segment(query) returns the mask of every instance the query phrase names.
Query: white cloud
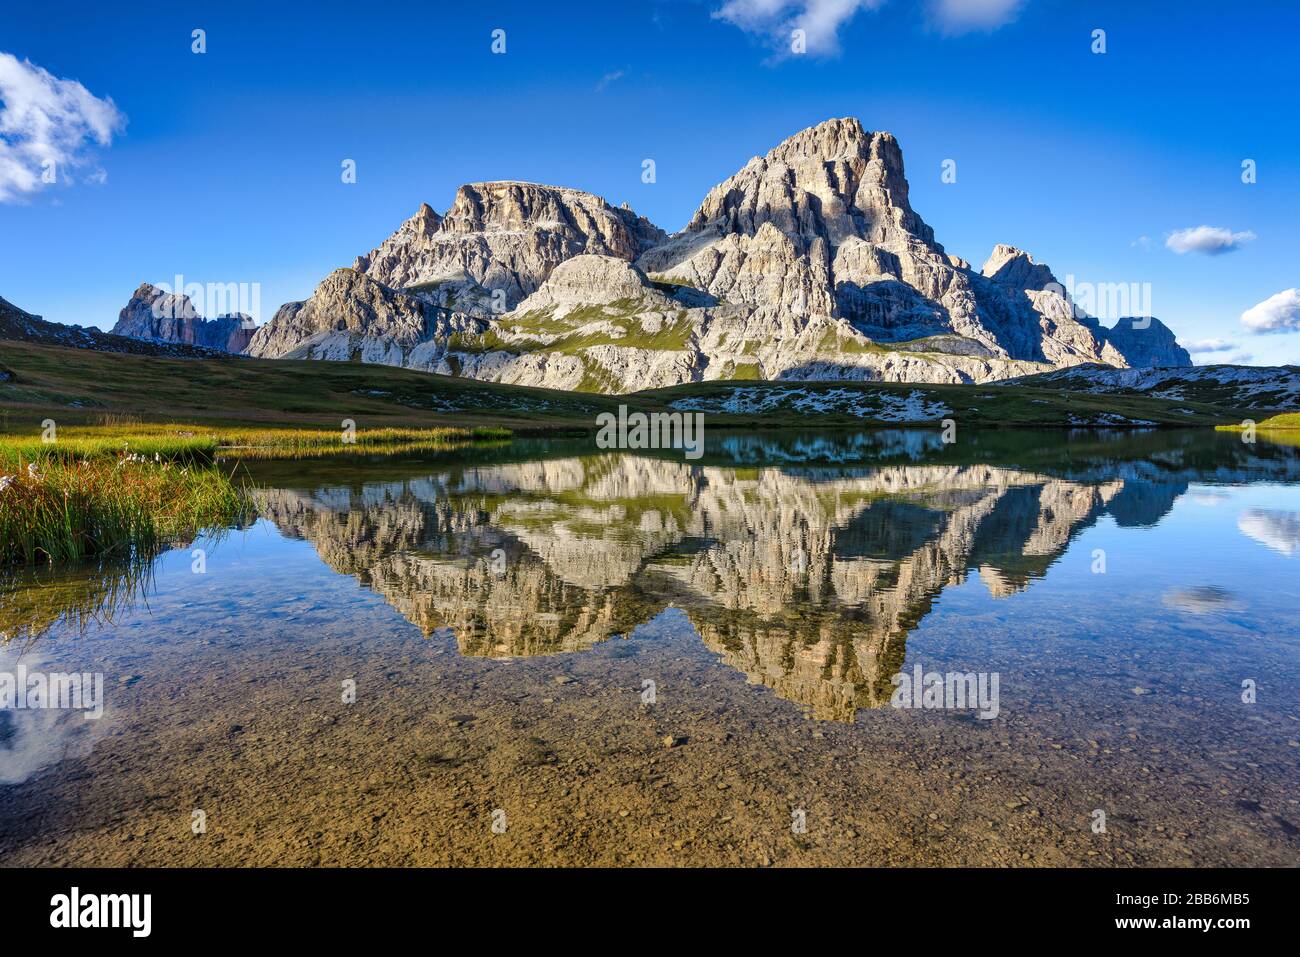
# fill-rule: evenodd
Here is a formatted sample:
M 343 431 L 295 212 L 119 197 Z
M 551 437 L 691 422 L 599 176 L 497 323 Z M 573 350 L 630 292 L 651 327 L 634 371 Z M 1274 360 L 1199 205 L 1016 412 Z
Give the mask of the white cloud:
M 1228 351 L 1237 348 L 1236 343 L 1220 338 L 1213 338 L 1200 340 L 1189 343 L 1185 347 L 1189 353 L 1211 353 Z
M 1179 254 L 1194 252 L 1216 255 L 1227 253 L 1256 238 L 1254 233 L 1249 231 L 1235 232 L 1225 228 L 1202 225 L 1172 232 L 1166 239 L 1166 247 Z
M 839 30 L 861 10 L 874 10 L 884 5 L 885 0 L 726 0 L 722 7 L 713 13 L 713 17 L 730 23 L 748 32 L 764 36 L 783 57 L 791 54 L 792 31 L 799 29 L 805 32 L 806 52 L 815 55 L 833 55 L 839 51 Z M 928 0 L 928 17 L 942 32 L 952 35 L 978 30 L 993 30 L 1014 18 L 1026 0 Z
M 1290 288 L 1271 296 L 1242 313 L 1240 320 L 1247 330 L 1256 334 L 1295 332 L 1300 331 L 1300 289 Z
M 57 78 L 41 67 L 7 53 L 0 53 L 0 202 L 16 201 L 49 185 L 47 171 L 52 169 L 55 182 L 71 182 L 68 171 L 86 163 L 91 147 L 110 145 L 113 136 L 125 127 L 126 119 L 110 98 L 96 98 L 78 81 Z
M 1266 509 L 1247 509 L 1240 514 L 1238 520 L 1238 528 L 1243 534 L 1288 557 L 1295 555 L 1300 548 L 1300 512 Z
M 604 74 L 597 83 L 594 88 L 596 93 L 603 93 L 608 86 L 625 76 L 627 71 L 620 69 Z
M 1166 606 L 1191 614 L 1204 614 L 1240 610 L 1243 606 L 1230 591 L 1214 585 L 1204 585 L 1185 588 L 1176 588 L 1166 592 L 1161 598 Z
M 980 30 L 991 31 L 1003 26 L 1017 15 L 1024 0 L 931 0 L 930 9 L 931 18 L 943 32 L 951 35 Z
M 830 55 L 839 51 L 838 30 L 861 10 L 874 10 L 883 4 L 885 0 L 728 0 L 723 6 L 713 13 L 713 17 L 730 23 L 745 31 L 766 36 L 780 50 L 789 54 L 793 30 L 801 29 L 805 32 L 806 52 L 816 55 Z
M 1150 237 L 1143 235 L 1130 243 L 1130 248 L 1139 248 L 1144 250 L 1148 250 L 1152 248 L 1152 243 Z

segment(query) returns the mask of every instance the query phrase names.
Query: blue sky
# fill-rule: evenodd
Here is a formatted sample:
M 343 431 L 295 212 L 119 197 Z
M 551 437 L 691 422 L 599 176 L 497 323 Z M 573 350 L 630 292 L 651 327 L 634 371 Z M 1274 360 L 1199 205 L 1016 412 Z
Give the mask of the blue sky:
M 679 0 L 630 4 L 434 3 L 186 4 L 11 4 L 0 27 L 0 52 L 16 56 L 0 126 L 0 297 L 52 320 L 108 327 L 139 282 L 258 283 L 263 322 L 283 301 L 306 297 L 328 272 L 378 244 L 423 202 L 445 211 L 463 181 L 519 179 L 579 187 L 631 206 L 668 230 L 681 229 L 709 188 L 798 129 L 833 116 L 852 115 L 899 136 L 915 206 L 949 251 L 980 265 L 996 242 L 1012 243 L 1081 283 L 1150 283 L 1152 310 L 1187 343 L 1223 340 L 1198 359 L 1300 364 L 1300 332 L 1251 333 L 1241 313 L 1282 293 L 1254 316 L 1258 324 L 1300 331 L 1300 266 L 1300 135 L 1294 61 L 1300 12 L 1275 3 L 1071 3 L 1036 0 Z M 28 84 L 80 82 L 90 101 L 65 93 L 62 140 L 13 119 Z M 60 177 L 52 184 L 30 182 L 34 138 L 61 151 Z M 798 24 L 807 30 L 808 53 L 788 54 L 789 30 Z M 357 161 L 357 183 L 340 182 L 344 159 Z M 193 29 L 206 30 L 206 53 L 191 53 Z M 506 30 L 506 54 L 490 51 L 495 28 Z M 1256 162 L 1257 183 L 1242 183 L 1242 160 Z M 657 182 L 640 181 L 645 158 L 656 160 Z M 945 159 L 956 160 L 957 182 L 940 181 Z M 1094 29 L 1106 30 L 1106 53 L 1092 53 Z

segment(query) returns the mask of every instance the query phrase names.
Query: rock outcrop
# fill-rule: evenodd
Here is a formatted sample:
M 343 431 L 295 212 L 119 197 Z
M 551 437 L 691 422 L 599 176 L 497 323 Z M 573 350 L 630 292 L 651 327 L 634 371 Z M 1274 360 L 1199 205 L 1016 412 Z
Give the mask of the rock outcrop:
M 258 328 L 247 349 L 249 355 L 266 358 L 317 359 L 366 362 L 429 368 L 434 356 L 443 354 L 452 333 L 480 334 L 487 326 L 482 320 L 430 304 L 425 299 L 397 291 L 351 268 L 338 269 L 323 281 L 308 300 L 287 303 L 279 309 L 271 321 Z
M 0 340 L 13 340 L 45 345 L 165 358 L 213 358 L 224 354 L 215 350 L 173 342 L 140 339 L 107 333 L 97 329 L 51 322 L 23 310 L 0 298 Z
M 251 317 L 241 313 L 231 314 L 205 319 L 199 315 L 188 296 L 178 293 L 166 293 L 149 283 L 142 283 L 122 310 L 111 334 L 139 339 L 196 346 L 231 353 L 242 353 L 253 337 L 254 325 Z
M 1152 317 L 1137 318 L 1129 317 L 1118 320 L 1113 328 L 1104 331 L 1105 337 L 1125 359 L 1127 366 L 1137 368 L 1166 367 L 1185 367 L 1193 365 L 1187 350 L 1178 344 L 1174 333 L 1159 320 Z
M 900 147 L 892 134 L 866 131 L 855 118 L 830 120 L 795 135 L 711 190 L 683 230 L 670 237 L 636 214 L 582 191 L 514 182 L 463 185 L 445 216 L 424 205 L 393 236 L 354 263 L 352 280 L 331 275 L 306 303 L 290 303 L 253 339 L 249 354 L 382 362 L 506 383 L 618 393 L 710 379 L 824 379 L 956 383 L 1004 379 L 1090 362 L 1116 367 L 1191 364 L 1163 323 L 1121 319 L 1110 329 L 1072 304 L 1049 268 L 1013 246 L 997 245 L 981 271 L 945 251 L 911 205 Z
M 540 287 L 558 264 L 586 252 L 630 260 L 665 238 L 664 232 L 626 208 L 614 208 L 599 197 L 582 191 L 520 182 L 489 182 L 461 186 L 447 215 L 441 217 L 426 204 L 378 248 L 356 260 L 353 268 L 392 288 L 434 288 L 445 283 L 464 284 L 471 282 L 486 290 L 501 290 L 501 302 L 509 308 Z

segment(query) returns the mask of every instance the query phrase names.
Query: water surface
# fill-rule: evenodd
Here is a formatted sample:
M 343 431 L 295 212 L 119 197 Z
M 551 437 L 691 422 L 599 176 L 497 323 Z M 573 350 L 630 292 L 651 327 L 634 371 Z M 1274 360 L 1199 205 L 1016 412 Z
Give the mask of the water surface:
M 255 524 L 165 554 L 145 570 L 101 569 L 7 583 L 0 669 L 103 672 L 106 715 L 96 722 L 66 711 L 0 711 L 0 860 L 7 864 L 849 864 L 1294 865 L 1300 862 L 1300 628 L 1295 617 L 1300 566 L 1300 449 L 1201 433 L 985 433 L 945 447 L 934 432 L 712 435 L 703 460 L 667 453 L 600 452 L 579 441 L 532 442 L 421 458 L 265 463 L 251 466 L 260 516 Z M 986 721 L 971 708 L 891 708 L 895 674 L 925 671 L 998 675 L 998 715 Z

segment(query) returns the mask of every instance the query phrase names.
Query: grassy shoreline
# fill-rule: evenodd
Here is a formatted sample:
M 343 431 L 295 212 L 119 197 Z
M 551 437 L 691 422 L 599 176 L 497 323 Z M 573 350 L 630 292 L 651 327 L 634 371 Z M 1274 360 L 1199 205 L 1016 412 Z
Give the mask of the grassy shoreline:
M 0 565 L 64 564 L 110 558 L 130 558 L 192 537 L 206 527 L 230 525 L 248 514 L 248 501 L 243 489 L 217 467 L 147 458 L 141 454 L 73 456 L 52 454 L 38 460 L 0 444 Z
M 87 425 L 115 418 L 170 424 L 199 423 L 208 430 L 337 429 L 345 418 L 366 429 L 507 428 L 517 437 L 593 434 L 598 415 L 625 407 L 636 412 L 680 411 L 693 407 L 708 411 L 710 427 L 742 429 L 938 427 L 942 409 L 964 428 L 1207 427 L 1264 418 L 1287 409 L 1254 407 L 1242 402 L 1162 399 L 1140 394 L 1074 392 L 1045 383 L 1003 387 L 991 383 L 954 385 L 890 383 L 848 380 L 827 382 L 711 380 L 622 395 L 576 392 L 501 384 L 375 364 L 251 358 L 169 359 L 102 353 L 0 339 L 0 358 L 13 376 L 0 384 L 0 433 L 37 428 L 44 419 L 53 418 L 61 425 Z M 807 393 L 815 399 L 837 391 L 851 396 L 847 402 L 832 402 L 819 412 L 790 400 L 762 403 L 762 412 L 745 411 L 752 403 L 726 403 L 726 395 L 734 389 L 752 390 L 757 399 L 778 393 Z M 899 417 L 909 403 L 926 415 Z
M 1282 413 L 1256 422 L 1253 427 L 1254 433 L 1259 435 L 1272 442 L 1295 446 L 1300 446 L 1300 413 Z M 1215 426 L 1218 431 L 1246 434 L 1252 427 L 1241 423 Z
M 134 424 L 72 427 L 56 431 L 50 442 L 37 435 L 0 435 L 0 566 L 63 565 L 94 560 L 130 560 L 191 539 L 205 530 L 235 526 L 254 514 L 246 483 L 237 480 L 238 462 L 245 459 L 294 458 L 365 454 L 394 454 L 451 449 L 468 444 L 508 440 L 510 431 L 498 428 L 387 429 L 346 431 L 291 429 L 216 429 L 179 424 Z

